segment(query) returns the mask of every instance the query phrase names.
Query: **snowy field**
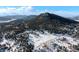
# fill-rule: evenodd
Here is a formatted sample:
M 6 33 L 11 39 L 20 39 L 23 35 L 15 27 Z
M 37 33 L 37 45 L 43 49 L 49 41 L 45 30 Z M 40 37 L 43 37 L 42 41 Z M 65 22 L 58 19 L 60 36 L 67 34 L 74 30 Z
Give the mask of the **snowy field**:
M 39 31 L 26 31 L 23 33 L 29 33 L 29 39 L 28 37 L 29 42 L 27 43 L 30 43 L 34 45 L 33 53 L 34 52 L 51 52 L 64 51 L 62 52 L 67 51 L 77 51 L 73 46 L 73 45 L 76 46 L 79 44 L 79 40 L 68 35 L 64 35 L 60 34 L 49 33 L 46 31 L 43 32 Z M 9 50 L 4 50 L 7 51 L 11 51 L 9 52 L 14 51 L 18 51 L 18 49 L 19 45 L 17 44 L 18 45 L 14 44 L 17 43 L 13 40 L 12 40 L 8 39 L 10 40 L 5 39 L 5 33 L 2 39 L 4 40 L 0 43 L 0 45 L 6 46 L 12 48 Z

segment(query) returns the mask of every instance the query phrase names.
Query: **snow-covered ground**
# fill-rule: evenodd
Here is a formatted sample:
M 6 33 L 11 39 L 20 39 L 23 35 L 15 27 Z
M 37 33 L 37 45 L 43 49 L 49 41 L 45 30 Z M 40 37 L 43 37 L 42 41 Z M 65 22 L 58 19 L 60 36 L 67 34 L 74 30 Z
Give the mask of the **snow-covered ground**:
M 79 22 L 79 20 L 74 20 L 78 22 Z
M 29 39 L 28 37 L 29 42 L 27 43 L 32 43 L 34 46 L 33 52 L 34 50 L 34 52 L 37 51 L 43 52 L 41 51 L 50 52 L 57 52 L 58 50 L 59 48 L 59 50 L 64 51 L 63 49 L 67 50 L 66 49 L 69 51 L 75 51 L 75 48 L 74 50 L 73 45 L 78 45 L 79 44 L 79 40 L 68 35 L 64 35 L 60 34 L 50 33 L 46 31 L 43 32 L 39 31 L 26 31 L 23 33 L 27 33 L 25 32 L 29 33 Z M 4 40 L 0 43 L 0 45 L 2 45 L 6 44 L 6 46 L 11 47 L 11 50 L 9 51 L 18 51 L 17 47 L 19 46 L 15 45 L 15 41 L 6 40 L 4 36 L 6 35 L 4 35 L 2 39 Z M 62 49 L 60 49 L 60 48 L 61 48 Z
M 46 32 L 48 31 L 44 31 L 44 33 L 42 33 L 38 31 L 32 31 L 34 32 L 30 32 L 29 35 L 29 39 L 33 41 L 34 45 L 34 51 L 37 50 L 38 51 L 42 49 L 45 49 L 42 51 L 46 50 L 44 51 L 55 51 L 55 49 L 52 48 L 54 43 L 55 44 L 56 44 L 60 46 L 64 46 L 66 48 L 71 51 L 72 49 L 71 50 L 70 46 L 75 45 L 77 45 L 79 43 L 79 39 L 78 41 L 77 39 L 72 37 L 68 35 L 57 34 L 51 33 L 53 34 Z M 52 47 L 51 48 L 51 46 L 52 46 Z M 54 46 L 54 48 L 55 48 L 55 47 Z M 57 51 L 58 50 L 56 50 L 56 51 Z

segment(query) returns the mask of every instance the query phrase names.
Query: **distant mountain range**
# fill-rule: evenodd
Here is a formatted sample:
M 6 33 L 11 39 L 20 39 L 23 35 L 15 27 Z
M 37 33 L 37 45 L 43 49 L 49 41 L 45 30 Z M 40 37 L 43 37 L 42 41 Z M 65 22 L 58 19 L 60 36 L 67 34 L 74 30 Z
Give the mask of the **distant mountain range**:
M 79 16 L 74 16 L 76 17 L 72 17 L 72 19 L 79 22 Z
M 0 17 L 0 21 L 5 21 L 13 19 L 22 19 L 29 18 L 30 20 L 29 16 L 23 15 L 15 15 L 13 16 L 6 16 Z M 36 15 L 30 15 L 30 17 L 34 17 Z

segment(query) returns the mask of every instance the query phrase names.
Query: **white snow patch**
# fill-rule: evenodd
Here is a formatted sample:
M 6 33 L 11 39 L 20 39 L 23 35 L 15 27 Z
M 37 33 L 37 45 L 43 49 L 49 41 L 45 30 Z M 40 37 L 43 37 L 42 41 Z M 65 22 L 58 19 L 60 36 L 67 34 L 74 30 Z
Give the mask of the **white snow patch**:
M 4 21 L 0 21 L 0 23 L 7 23 L 15 20 L 17 19 L 12 19 L 10 20 Z
M 33 33 L 29 32 L 29 39 L 31 39 L 34 43 L 33 42 L 34 46 L 34 49 L 40 49 L 38 48 L 42 49 L 44 45 L 48 45 L 46 46 L 50 48 L 51 44 L 54 43 L 58 44 L 60 46 L 64 46 L 69 49 L 68 47 L 71 45 L 77 45 L 79 42 L 79 41 L 75 41 L 76 38 L 74 38 L 68 35 L 57 34 L 51 33 L 53 34 L 46 32 L 48 31 L 44 31 L 44 33 L 42 33 L 38 31 L 35 31 L 31 32 Z M 64 39 L 64 40 L 63 41 L 63 39 Z
M 78 22 L 79 22 L 79 20 L 74 20 Z

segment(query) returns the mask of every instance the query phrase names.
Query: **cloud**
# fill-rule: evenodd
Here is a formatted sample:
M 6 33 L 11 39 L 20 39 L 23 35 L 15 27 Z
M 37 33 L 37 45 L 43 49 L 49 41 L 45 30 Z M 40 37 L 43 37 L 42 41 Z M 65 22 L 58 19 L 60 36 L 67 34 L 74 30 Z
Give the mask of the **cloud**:
M 21 7 L 15 10 L 16 11 L 18 11 L 15 13 L 19 14 L 22 14 L 29 15 L 33 8 L 30 6 L 28 7 Z
M 31 6 L 22 6 L 20 7 L 10 7 L 4 8 L 0 8 L 0 16 L 15 15 L 37 15 L 41 13 L 48 12 L 52 13 L 65 17 L 70 17 L 79 15 L 79 12 L 72 12 L 59 10 L 49 10 L 45 9 L 43 10 L 35 9 Z
M 41 13 L 44 13 L 46 11 L 44 10 L 35 9 L 31 6 L 23 6 L 21 7 L 14 7 L 16 8 L 12 7 L 14 8 L 10 7 L 4 8 L 0 8 L 0 16 L 15 15 L 37 15 Z
M 9 8 L 0 8 L 0 16 L 13 15 L 29 15 L 32 10 L 32 7 L 31 6 L 28 6 L 24 7 L 13 8 L 7 7 Z

